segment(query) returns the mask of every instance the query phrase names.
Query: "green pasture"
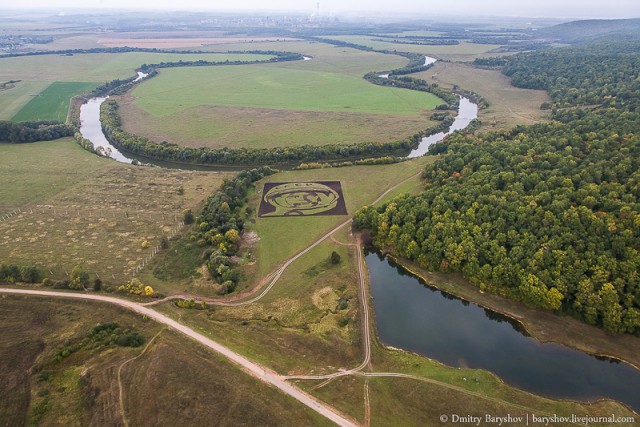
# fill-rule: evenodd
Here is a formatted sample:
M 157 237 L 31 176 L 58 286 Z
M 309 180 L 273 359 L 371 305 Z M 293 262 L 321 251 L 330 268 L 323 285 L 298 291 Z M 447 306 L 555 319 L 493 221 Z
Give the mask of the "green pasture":
M 195 54 L 151 53 L 132 52 L 126 53 L 75 54 L 71 56 L 54 54 L 46 55 L 0 58 L 0 82 L 19 81 L 13 87 L 0 91 L 0 120 L 11 120 L 26 105 L 54 82 L 105 82 L 115 79 L 122 79 L 134 76 L 136 68 L 145 63 L 152 63 L 199 60 L 206 60 L 211 61 L 268 59 L 270 56 L 249 54 L 207 53 Z
M 38 95 L 32 98 L 11 120 L 18 122 L 28 121 L 55 120 L 61 122 L 66 122 L 71 98 L 76 95 L 89 92 L 97 86 L 97 83 L 85 82 L 54 82 Z
M 132 92 L 138 106 L 154 116 L 167 116 L 198 105 L 215 105 L 292 110 L 388 114 L 393 115 L 413 115 L 425 110 L 433 109 L 443 101 L 431 94 L 396 88 L 375 86 L 361 78 L 336 72 L 301 70 L 260 65 L 221 67 L 193 67 L 162 70 L 159 76 L 140 85 Z

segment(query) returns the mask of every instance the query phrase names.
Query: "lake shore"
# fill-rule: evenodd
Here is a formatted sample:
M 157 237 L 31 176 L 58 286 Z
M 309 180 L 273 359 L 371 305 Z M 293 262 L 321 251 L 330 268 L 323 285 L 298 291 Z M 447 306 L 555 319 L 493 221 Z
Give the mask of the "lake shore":
M 450 273 L 430 272 L 407 260 L 386 254 L 389 258 L 415 276 L 420 278 L 431 286 L 457 297 L 510 317 L 519 322 L 531 336 L 542 342 L 553 342 L 597 356 L 603 356 L 624 361 L 640 370 L 640 339 L 629 334 L 612 334 L 594 326 L 588 325 L 574 318 L 564 315 L 559 315 L 551 311 L 529 307 L 522 303 L 504 298 L 497 295 L 481 291 L 468 280 L 458 273 Z

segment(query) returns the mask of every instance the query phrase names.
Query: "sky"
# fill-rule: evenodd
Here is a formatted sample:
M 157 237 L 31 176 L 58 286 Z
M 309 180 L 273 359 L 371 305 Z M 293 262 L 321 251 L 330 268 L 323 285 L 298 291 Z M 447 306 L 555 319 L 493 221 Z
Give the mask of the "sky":
M 513 16 L 574 18 L 629 18 L 640 17 L 640 0 L 457 0 L 321 0 L 319 3 L 321 15 L 330 15 L 348 12 L 384 13 L 395 12 L 404 14 L 413 13 L 420 17 L 431 15 L 440 15 Z M 0 8 L 14 8 L 25 9 L 34 8 L 58 10 L 62 11 L 80 8 L 113 9 L 182 10 L 255 11 L 294 11 L 311 13 L 316 10 L 317 0 L 236 0 L 230 1 L 208 0 L 71 0 L 0 0 Z

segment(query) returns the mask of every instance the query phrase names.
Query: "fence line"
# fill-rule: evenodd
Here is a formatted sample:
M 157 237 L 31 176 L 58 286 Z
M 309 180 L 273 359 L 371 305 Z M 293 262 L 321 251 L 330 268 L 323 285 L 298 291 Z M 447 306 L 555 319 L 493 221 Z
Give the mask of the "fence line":
M 130 278 L 134 278 L 156 255 L 160 252 L 161 246 L 159 243 L 158 245 L 154 247 L 152 251 L 150 256 L 144 258 L 136 267 L 130 274 Z M 169 234 L 169 239 L 171 239 L 185 226 L 184 222 L 180 222 L 178 225 L 173 228 Z

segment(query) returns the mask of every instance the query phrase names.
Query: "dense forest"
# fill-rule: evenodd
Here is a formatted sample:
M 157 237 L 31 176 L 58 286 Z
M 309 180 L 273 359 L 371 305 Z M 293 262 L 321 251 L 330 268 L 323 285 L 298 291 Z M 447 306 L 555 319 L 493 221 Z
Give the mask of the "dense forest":
M 520 54 L 494 62 L 505 62 L 504 71 L 520 87 L 546 89 L 551 96 L 552 118 L 551 122 L 480 135 L 456 133 L 434 147 L 433 152 L 446 154 L 424 170 L 425 188 L 421 195 L 400 197 L 378 208 L 368 207 L 355 214 L 357 227 L 370 230 L 375 244 L 432 270 L 461 272 L 480 288 L 536 306 L 570 314 L 590 324 L 600 325 L 612 332 L 640 333 L 640 113 L 637 109 L 639 101 L 640 43 L 628 40 L 607 40 L 592 45 Z

